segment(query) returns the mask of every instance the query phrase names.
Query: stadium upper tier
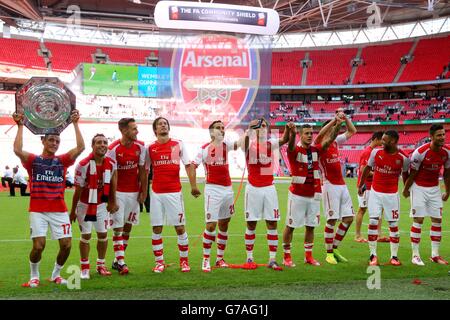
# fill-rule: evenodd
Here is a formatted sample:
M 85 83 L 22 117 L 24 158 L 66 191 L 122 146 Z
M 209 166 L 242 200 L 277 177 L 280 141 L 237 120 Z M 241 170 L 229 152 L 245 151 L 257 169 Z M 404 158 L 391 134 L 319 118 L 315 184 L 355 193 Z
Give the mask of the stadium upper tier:
M 273 52 L 272 61 L 272 85 L 279 86 L 322 85 L 334 85 L 368 83 L 384 83 L 434 80 L 440 76 L 449 77 L 448 67 L 450 60 L 450 36 L 436 38 L 424 38 L 390 44 L 370 45 L 362 45 L 357 47 L 322 50 L 317 49 Z M 41 43 L 37 41 L 0 38 L 0 64 L 13 65 L 39 69 L 45 68 L 46 62 L 39 50 L 46 49 L 50 52 L 49 59 L 53 70 L 58 71 L 71 72 L 79 63 L 92 63 L 96 52 L 106 54 L 108 58 L 108 63 L 122 63 L 145 64 L 147 58 L 153 50 L 81 45 L 69 43 L 57 43 L 47 42 Z M 402 65 L 400 60 L 408 55 L 406 65 Z

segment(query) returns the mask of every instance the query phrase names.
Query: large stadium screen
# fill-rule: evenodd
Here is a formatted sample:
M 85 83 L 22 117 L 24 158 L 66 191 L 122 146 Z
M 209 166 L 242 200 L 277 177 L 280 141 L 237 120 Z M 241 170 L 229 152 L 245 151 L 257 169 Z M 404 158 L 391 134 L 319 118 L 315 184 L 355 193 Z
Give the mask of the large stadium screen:
M 127 96 L 165 98 L 170 97 L 172 93 L 171 86 L 171 80 L 170 68 L 149 67 L 141 66 L 131 66 L 104 64 L 83 64 L 83 94 L 100 95 Z

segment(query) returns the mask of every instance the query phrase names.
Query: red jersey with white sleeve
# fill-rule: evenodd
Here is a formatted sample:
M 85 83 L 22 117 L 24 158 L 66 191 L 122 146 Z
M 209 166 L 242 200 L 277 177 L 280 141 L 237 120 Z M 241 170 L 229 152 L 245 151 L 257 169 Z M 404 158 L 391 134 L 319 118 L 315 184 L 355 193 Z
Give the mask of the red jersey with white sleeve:
M 409 160 L 400 150 L 393 154 L 389 154 L 383 149 L 374 149 L 371 153 L 367 165 L 373 168 L 374 174 L 373 173 L 372 189 L 377 192 L 386 193 L 398 193 L 398 179 L 402 172 L 407 172 L 409 168 Z
M 363 167 L 367 166 L 368 161 L 371 153 L 374 149 L 369 144 L 369 146 L 365 148 L 363 152 L 361 153 L 359 161 L 359 169 L 358 174 L 357 185 L 359 185 L 363 170 L 362 171 Z M 366 189 L 369 190 L 371 189 L 373 177 L 371 174 L 369 177 L 368 175 L 365 181 Z
M 139 170 L 138 166 L 144 166 L 145 164 L 146 151 L 144 143 L 141 141 L 135 141 L 128 147 L 122 145 L 119 139 L 110 144 L 107 156 L 114 160 L 117 165 L 117 170 L 118 174 L 117 179 L 117 192 L 140 192 Z
M 410 164 L 411 168 L 418 171 L 414 181 L 418 186 L 427 187 L 434 187 L 439 185 L 439 175 L 443 165 L 446 169 L 450 168 L 450 148 L 447 146 L 443 146 L 438 152 L 434 151 L 430 149 L 431 143 L 427 143 L 416 149 L 413 153 L 411 157 L 411 162 Z
M 248 170 L 248 180 L 251 185 L 255 187 L 263 187 L 273 185 L 274 163 L 274 157 L 279 148 L 279 139 L 275 138 L 263 142 L 255 141 L 250 142 L 250 145 L 246 155 L 246 162 Z
M 158 193 L 173 193 L 180 192 L 182 188 L 180 181 L 180 161 L 185 165 L 190 164 L 190 160 L 186 149 L 182 141 L 173 139 L 169 139 L 166 143 L 160 143 L 156 141 L 149 145 L 147 157 L 152 167 L 153 176 L 152 187 L 153 192 Z
M 223 142 L 218 146 L 214 145 L 213 143 L 209 142 L 201 147 L 193 163 L 198 167 L 200 164 L 204 164 L 206 179 L 206 183 L 219 185 L 224 186 L 232 186 L 229 170 L 228 156 L 228 152 L 234 149 L 234 143 L 227 143 Z
M 67 168 L 74 164 L 74 161 L 68 153 L 67 153 L 62 155 L 46 158 L 41 155 L 29 154 L 27 162 L 23 163 L 22 164 L 27 171 L 30 179 L 30 201 L 29 212 L 67 212 L 67 208 L 64 199 L 65 184 Z
M 75 174 L 74 185 L 82 188 L 80 199 L 81 202 L 87 205 L 89 204 L 89 176 L 90 178 L 89 166 L 91 158 L 87 157 L 79 162 L 75 170 Z M 105 173 L 105 169 L 103 165 L 96 165 L 97 181 L 97 204 L 101 204 L 101 198 L 103 195 L 104 185 Z M 111 172 L 109 173 L 111 178 L 117 167 L 113 159 L 109 158 L 109 159 L 113 164 Z
M 342 144 L 347 141 L 347 138 L 345 134 L 338 135 L 333 143 L 329 146 L 327 150 L 323 150 L 322 144 L 315 145 L 319 150 L 319 159 L 320 169 L 322 173 L 323 179 L 326 182 L 328 182 L 334 185 L 346 185 L 343 177 L 339 154 L 338 145 Z
M 314 178 L 314 171 L 313 160 L 317 161 L 318 155 L 319 150 L 314 146 L 310 146 L 310 148 L 306 149 L 301 146 L 297 145 L 293 151 L 287 150 L 288 159 L 291 170 L 291 174 L 293 177 L 300 176 L 304 173 L 302 171 L 304 167 L 299 163 L 298 158 L 300 153 L 307 154 L 311 154 L 310 160 L 308 159 L 306 179 L 304 183 L 292 183 L 289 188 L 289 189 L 293 194 L 304 197 L 314 197 L 315 193 Z

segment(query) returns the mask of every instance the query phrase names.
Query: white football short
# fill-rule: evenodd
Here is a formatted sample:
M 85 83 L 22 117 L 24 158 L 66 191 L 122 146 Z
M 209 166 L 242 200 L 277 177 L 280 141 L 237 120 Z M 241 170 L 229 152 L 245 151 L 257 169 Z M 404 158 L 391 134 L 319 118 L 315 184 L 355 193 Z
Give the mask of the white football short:
M 111 214 L 110 218 L 112 221 L 112 228 L 120 228 L 127 224 L 138 225 L 139 223 L 140 209 L 138 199 L 139 192 L 117 192 L 116 195 L 117 204 L 119 208 L 117 212 Z
M 400 200 L 398 192 L 396 193 L 385 193 L 377 192 L 372 189 L 368 203 L 369 218 L 380 218 L 384 208 L 384 216 L 386 221 L 398 221 L 400 214 Z
M 245 191 L 245 221 L 258 221 L 262 219 L 269 221 L 280 221 L 280 216 L 278 204 L 278 198 L 276 190 L 274 185 L 263 187 L 255 187 L 248 183 L 247 183 Z
M 287 208 L 286 225 L 292 228 L 295 228 L 304 226 L 313 227 L 317 227 L 320 223 L 320 201 L 313 198 L 305 197 L 296 195 L 289 191 L 288 194 L 288 201 Z
M 108 230 L 112 222 L 107 211 L 105 203 L 102 203 L 97 206 L 97 212 L 96 217 L 97 221 L 84 221 L 84 220 L 88 206 L 86 203 L 79 202 L 76 209 L 77 220 L 79 225 L 81 234 L 91 234 L 93 225 L 97 233 L 106 233 Z
M 327 220 L 342 220 L 342 218 L 347 217 L 354 216 L 353 206 L 350 194 L 346 185 L 335 185 L 325 182 L 322 189 L 324 210 L 325 217 Z
M 204 189 L 205 211 L 205 222 L 217 222 L 218 220 L 227 219 L 233 215 L 234 211 L 234 195 L 233 190 L 231 186 L 222 186 L 214 184 L 206 184 Z
M 150 203 L 150 208 L 151 226 L 161 226 L 165 225 L 174 226 L 178 226 L 185 225 L 186 221 L 185 216 L 184 204 L 182 192 L 170 193 L 156 193 L 151 190 Z
M 442 218 L 442 212 L 443 204 L 441 191 L 439 186 L 431 187 L 423 187 L 419 186 L 414 182 L 410 190 L 410 198 L 411 206 L 410 217 L 425 217 Z
M 367 208 L 368 204 L 368 200 L 370 195 L 370 190 L 365 190 L 362 197 L 358 195 L 358 200 L 359 208 Z
M 71 238 L 72 234 L 71 225 L 69 216 L 67 212 L 30 212 L 29 216 L 30 222 L 30 238 L 42 237 L 46 237 L 49 225 L 51 232 L 51 239 L 58 240 L 64 238 Z

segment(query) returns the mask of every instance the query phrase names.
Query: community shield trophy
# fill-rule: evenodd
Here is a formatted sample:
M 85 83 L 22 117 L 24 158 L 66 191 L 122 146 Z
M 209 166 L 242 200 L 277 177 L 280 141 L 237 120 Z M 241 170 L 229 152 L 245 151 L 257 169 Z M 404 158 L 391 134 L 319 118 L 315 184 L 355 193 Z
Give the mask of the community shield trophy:
M 60 134 L 71 122 L 71 112 L 76 108 L 76 98 L 72 91 L 66 87 L 64 83 L 55 77 L 33 77 L 22 86 L 18 89 L 15 95 L 16 103 L 16 113 L 24 113 L 24 124 L 32 133 L 37 135 L 54 134 Z

